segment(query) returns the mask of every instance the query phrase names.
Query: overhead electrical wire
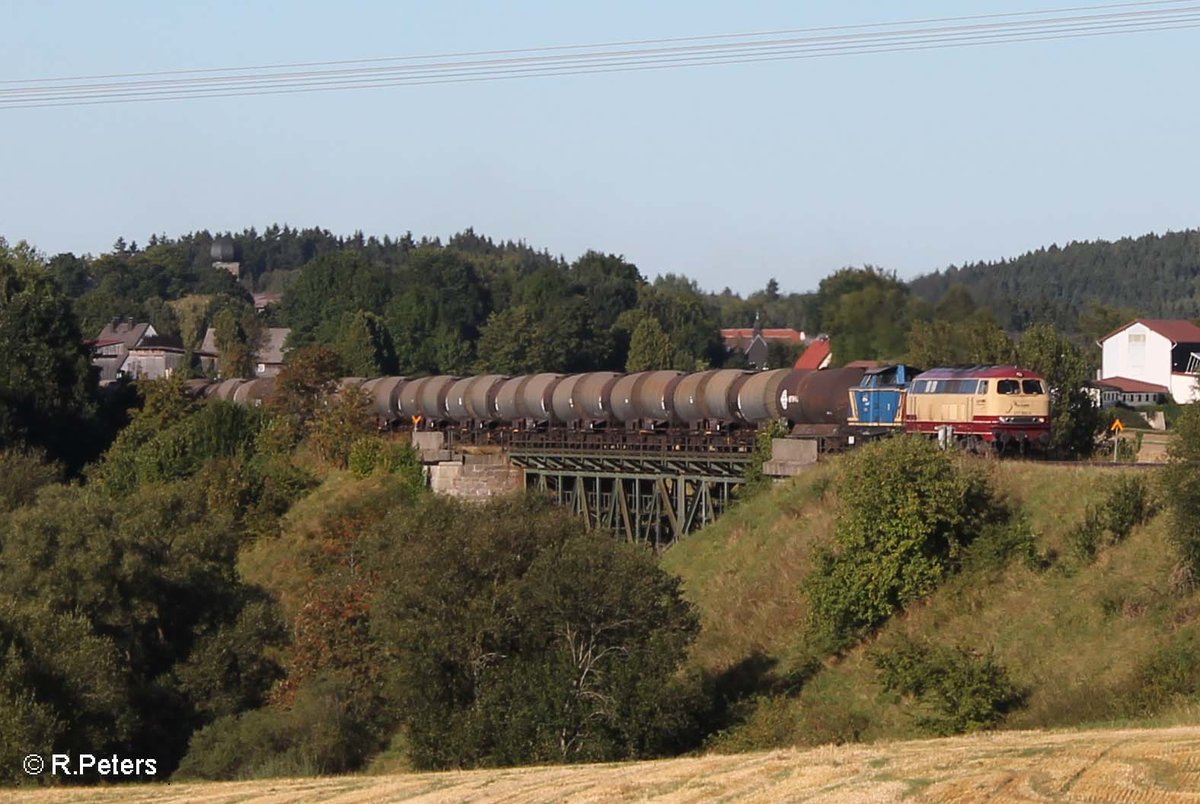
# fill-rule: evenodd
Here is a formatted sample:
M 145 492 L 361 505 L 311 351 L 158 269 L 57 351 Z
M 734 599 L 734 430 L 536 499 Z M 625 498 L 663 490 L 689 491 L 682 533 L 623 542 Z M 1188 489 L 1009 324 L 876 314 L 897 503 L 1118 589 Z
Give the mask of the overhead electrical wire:
M 491 51 L 224 68 L 216 68 L 0 81 L 0 109 L 12 109 L 228 97 L 469 82 L 666 69 L 873 54 L 883 54 L 946 48 L 1057 40 L 1200 28 L 1200 4 L 1183 0 L 1152 0 L 1096 6 L 1079 6 L 1049 10 L 733 34 Z

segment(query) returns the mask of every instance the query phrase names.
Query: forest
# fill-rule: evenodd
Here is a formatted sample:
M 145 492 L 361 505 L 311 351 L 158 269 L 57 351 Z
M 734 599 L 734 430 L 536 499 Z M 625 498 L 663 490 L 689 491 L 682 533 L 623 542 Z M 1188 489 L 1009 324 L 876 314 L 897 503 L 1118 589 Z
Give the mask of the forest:
M 241 281 L 211 264 L 208 233 L 117 245 L 103 256 L 44 255 L 26 243 L 0 246 L 0 778 L 20 783 L 19 760 L 31 749 L 156 756 L 162 775 L 211 778 L 341 772 L 391 753 L 419 769 L 666 756 L 700 747 L 731 723 L 725 679 L 690 671 L 684 661 L 701 628 L 696 611 L 650 551 L 586 533 L 577 522 L 532 496 L 470 506 L 430 496 L 412 448 L 375 430 L 365 397 L 333 388 L 345 374 L 670 368 L 738 365 L 719 340 L 719 327 L 754 321 L 831 334 L 837 360 L 905 358 L 919 365 L 1016 360 L 1046 374 L 1055 389 L 1055 446 L 1065 454 L 1087 454 L 1099 420 L 1079 388 L 1094 361 L 1078 324 L 1105 325 L 1125 312 L 1097 301 L 1067 327 L 1038 319 L 1015 336 L 963 281 L 931 296 L 873 266 L 835 270 L 810 294 L 783 294 L 775 280 L 755 294 L 707 293 L 685 277 L 666 275 L 651 280 L 620 256 L 589 251 L 571 263 L 519 243 L 497 243 L 468 231 L 446 241 L 331 236 L 327 231 L 272 228 L 236 236 L 246 270 Z M 937 517 L 912 523 L 925 537 L 926 574 L 897 590 L 863 591 L 890 604 L 868 610 L 837 591 L 858 566 L 848 553 L 863 538 L 862 521 L 848 516 L 842 553 L 829 554 L 809 589 L 822 619 L 812 624 L 812 641 L 833 657 L 956 570 L 975 504 L 989 494 L 938 454 L 902 440 L 878 457 L 886 468 L 923 461 Z M 223 373 L 245 370 L 247 349 L 265 326 L 290 326 L 291 346 L 275 397 L 261 409 L 196 401 L 186 391 L 184 371 L 168 379 L 99 386 L 85 340 L 120 315 L 148 321 L 196 350 L 207 326 L 217 329 Z M 282 288 L 282 305 L 257 313 L 250 292 Z M 1016 703 L 999 680 L 990 724 Z M 846 497 L 870 463 L 851 463 Z
M 1117 310 L 1125 320 L 1136 316 L 1193 319 L 1200 315 L 1200 230 L 1189 230 L 1110 241 L 1073 242 L 1061 247 L 1053 245 L 1010 259 L 953 266 L 915 278 L 909 285 L 916 296 L 935 303 L 957 285 L 983 301 L 999 323 L 1011 331 L 1019 331 L 1036 322 L 1048 322 L 1066 330 L 1094 337 L 1105 332 L 1096 328 L 1097 311 Z

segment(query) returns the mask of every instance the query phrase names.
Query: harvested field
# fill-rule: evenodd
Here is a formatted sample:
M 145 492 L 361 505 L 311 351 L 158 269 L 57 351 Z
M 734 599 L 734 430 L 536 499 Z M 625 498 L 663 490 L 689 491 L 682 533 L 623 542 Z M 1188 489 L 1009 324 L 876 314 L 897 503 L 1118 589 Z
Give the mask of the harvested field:
M 26 804 L 58 802 L 310 802 L 438 801 L 457 800 L 526 802 L 640 800 L 701 802 L 719 798 L 750 801 L 798 800 L 840 802 L 919 800 L 942 801 L 1069 801 L 1146 802 L 1200 801 L 1200 726 L 1163 729 L 1137 729 L 1066 732 L 1003 732 L 961 738 L 827 747 L 622 764 L 244 782 L 15 791 L 9 800 Z

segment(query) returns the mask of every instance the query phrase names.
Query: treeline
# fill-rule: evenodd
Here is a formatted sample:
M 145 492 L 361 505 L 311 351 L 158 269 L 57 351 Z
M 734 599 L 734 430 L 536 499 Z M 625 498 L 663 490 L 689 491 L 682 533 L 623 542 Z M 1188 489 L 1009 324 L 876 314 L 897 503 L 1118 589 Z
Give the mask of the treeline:
M 781 293 L 777 280 L 744 298 L 728 289 L 707 293 L 685 277 L 666 275 L 650 281 L 637 266 L 611 254 L 591 251 L 571 262 L 520 242 L 496 242 L 469 229 L 448 239 L 333 235 L 330 231 L 274 226 L 218 235 L 234 242 L 242 267 L 242 280 L 212 268 L 210 250 L 216 235 L 203 231 L 177 237 L 153 236 L 144 247 L 118 239 L 111 252 L 93 258 L 61 253 L 47 261 L 50 273 L 70 297 L 83 332 L 90 336 L 115 316 L 151 321 L 161 333 L 178 334 L 191 349 L 227 309 L 223 344 L 253 344 L 264 325 L 292 326 L 295 345 L 318 343 L 336 347 L 350 366 L 405 373 L 545 370 L 566 371 L 737 366 L 741 357 L 721 348 L 718 328 L 761 324 L 839 335 L 838 360 L 901 357 L 907 352 L 912 323 L 934 321 L 968 303 L 985 311 L 1006 333 L 1020 332 L 1036 324 L 1051 324 L 1084 345 L 1136 315 L 1191 318 L 1200 315 L 1195 279 L 1200 275 L 1200 234 L 1193 231 L 1046 248 L 1011 260 L 956 266 L 906 282 L 870 267 L 835 272 L 811 293 Z M 253 315 L 249 291 L 281 291 L 284 304 L 265 318 Z M 779 365 L 795 354 L 773 354 Z
M 1095 316 L 1095 308 L 1115 308 L 1126 314 L 1154 317 L 1192 319 L 1200 316 L 1200 230 L 1189 230 L 1117 240 L 1071 243 L 1063 247 L 1055 245 L 1002 261 L 965 264 L 915 278 L 910 284 L 916 296 L 931 302 L 940 300 L 956 285 L 960 285 L 989 309 L 1000 324 L 1010 331 L 1020 331 L 1034 323 L 1051 323 L 1068 332 L 1078 332 L 1093 337 L 1103 333 L 1088 319 Z
M 119 316 L 152 322 L 160 333 L 180 336 L 189 349 L 198 349 L 206 327 L 215 326 L 225 373 L 243 372 L 261 330 L 270 324 L 292 328 L 291 347 L 320 343 L 338 349 L 348 369 L 361 374 L 619 370 L 642 364 L 685 369 L 723 365 L 729 360 L 718 333 L 724 314 L 746 316 L 735 323 L 750 325 L 754 316 L 739 298 L 727 297 L 720 304 L 685 278 L 668 275 L 649 282 L 636 267 L 618 256 L 588 252 L 571 263 L 515 242 L 495 243 L 468 230 L 442 243 L 436 239 L 336 237 L 325 231 L 272 227 L 260 234 L 251 229 L 233 237 L 242 263 L 242 281 L 211 265 L 212 234 L 202 232 L 175 239 L 155 236 L 145 248 L 118 240 L 111 252 L 91 259 L 63 253 L 46 261 L 50 274 L 71 298 L 83 331 L 93 337 L 105 323 Z M 250 290 L 282 290 L 283 305 L 264 318 L 253 314 Z M 765 310 L 782 301 L 764 297 Z

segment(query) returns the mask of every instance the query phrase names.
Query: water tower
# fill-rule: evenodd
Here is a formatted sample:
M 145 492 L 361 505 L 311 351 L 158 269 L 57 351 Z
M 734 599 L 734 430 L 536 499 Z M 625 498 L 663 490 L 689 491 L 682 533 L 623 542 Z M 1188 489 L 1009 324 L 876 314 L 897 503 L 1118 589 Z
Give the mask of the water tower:
M 213 267 L 229 271 L 236 279 L 240 279 L 240 269 L 241 251 L 236 242 L 229 238 L 218 238 L 213 241 L 210 252 Z

